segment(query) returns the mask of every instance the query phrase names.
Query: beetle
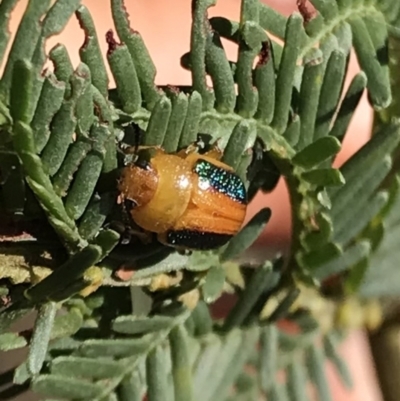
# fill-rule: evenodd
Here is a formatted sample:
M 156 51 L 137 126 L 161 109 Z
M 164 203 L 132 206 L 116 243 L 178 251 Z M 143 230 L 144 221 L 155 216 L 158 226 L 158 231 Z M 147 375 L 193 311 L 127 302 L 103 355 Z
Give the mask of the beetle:
M 135 223 L 144 230 L 156 234 L 159 241 L 163 244 L 181 250 L 208 250 L 217 248 L 223 245 L 239 231 L 245 218 L 247 206 L 247 195 L 244 183 L 231 167 L 221 161 L 222 152 L 215 146 L 207 152 L 200 154 L 196 143 L 176 153 L 167 153 L 160 147 L 140 147 L 135 149 L 136 157 L 135 161 L 128 163 L 122 170 L 118 183 L 118 187 L 122 200 L 130 204 L 130 215 Z

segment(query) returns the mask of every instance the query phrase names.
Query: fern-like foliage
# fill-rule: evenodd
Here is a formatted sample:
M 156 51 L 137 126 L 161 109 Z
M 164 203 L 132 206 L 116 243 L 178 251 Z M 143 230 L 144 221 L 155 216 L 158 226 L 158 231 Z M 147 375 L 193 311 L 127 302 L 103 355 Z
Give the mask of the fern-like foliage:
M 48 397 L 76 400 L 141 400 L 146 393 L 149 400 L 308 400 L 307 381 L 312 383 L 320 400 L 331 400 L 323 366 L 326 359 L 331 360 L 345 383 L 350 385 L 349 374 L 335 347 L 342 336 L 344 299 L 358 296 L 361 310 L 365 299 L 400 294 L 396 266 L 396 252 L 399 193 L 396 169 L 400 129 L 397 91 L 393 89 L 398 81 L 397 64 L 399 1 L 312 0 L 315 13 L 305 1 L 299 1 L 299 11 L 286 18 L 258 0 L 242 0 L 240 22 L 218 17 L 208 19 L 209 0 L 193 0 L 190 51 L 181 58 L 182 65 L 192 72 L 191 87 L 157 87 L 154 81 L 156 70 L 140 34 L 132 28 L 122 0 L 109 0 L 117 34 L 107 32 L 108 54 L 102 57 L 92 15 L 78 0 L 30 0 L 13 42 L 0 83 L 0 168 L 1 174 L 0 213 L 5 222 L 21 220 L 30 238 L 9 238 L 1 242 L 0 294 L 3 302 L 0 318 L 0 349 L 7 351 L 30 344 L 27 360 L 14 371 L 14 381 Z M 117 148 L 134 140 L 131 123 L 143 129 L 142 145 L 159 146 L 172 153 L 195 142 L 199 133 L 206 133 L 224 149 L 222 161 L 233 167 L 246 184 L 250 200 L 258 191 L 271 192 L 282 175 L 291 194 L 292 236 L 290 255 L 254 266 L 238 259 L 255 241 L 273 213 L 268 207 L 258 212 L 227 245 L 216 251 L 178 254 L 158 243 L 143 244 L 137 239 L 127 246 L 110 223 L 122 218 L 115 187 L 122 161 Z M 332 166 L 364 89 L 377 114 L 372 139 L 339 169 Z M 43 47 L 47 38 L 61 31 L 74 12 L 86 38 L 80 50 L 81 64 L 74 70 L 65 47 L 61 43 L 46 54 Z M 222 322 L 212 318 L 208 304 L 218 299 L 226 289 L 238 295 L 235 305 Z M 3 0 L 0 5 L 0 56 L 4 57 L 8 39 L 8 19 L 17 0 Z M 31 335 L 9 333 L 9 325 L 35 308 L 39 312 Z M 361 69 L 344 92 L 344 84 L 350 52 L 354 47 Z M 238 59 L 228 60 L 220 38 L 237 43 Z M 313 306 L 322 303 L 330 324 L 325 325 Z M 117 86 L 109 91 L 105 57 Z M 52 60 L 54 69 L 43 71 L 45 60 Z M 181 305 L 195 304 L 193 312 Z M 294 330 L 284 330 L 282 319 Z M 120 280 L 127 271 L 132 277 Z M 29 273 L 23 261 L 28 257 Z M 371 321 L 365 312 L 363 323 Z

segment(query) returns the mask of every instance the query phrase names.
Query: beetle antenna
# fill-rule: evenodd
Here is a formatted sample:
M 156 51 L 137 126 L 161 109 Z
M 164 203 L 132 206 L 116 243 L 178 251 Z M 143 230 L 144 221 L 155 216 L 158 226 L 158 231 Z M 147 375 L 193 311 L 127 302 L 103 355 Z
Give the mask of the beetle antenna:
M 138 154 L 141 139 L 142 133 L 139 126 L 137 124 L 133 124 L 134 134 L 134 152 L 137 156 L 137 152 Z

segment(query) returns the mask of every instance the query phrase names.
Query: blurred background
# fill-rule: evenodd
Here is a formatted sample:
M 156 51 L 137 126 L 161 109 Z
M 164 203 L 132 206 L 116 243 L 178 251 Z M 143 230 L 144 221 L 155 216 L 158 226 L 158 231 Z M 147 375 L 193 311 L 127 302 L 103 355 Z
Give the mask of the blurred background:
M 191 0 L 125 0 L 126 8 L 130 16 L 131 26 L 142 35 L 157 69 L 156 83 L 160 85 L 179 85 L 192 83 L 190 73 L 180 67 L 180 58 L 189 48 L 191 16 Z M 334 375 L 330 374 L 334 400 L 342 401 L 377 401 L 381 399 L 376 383 L 367 340 L 363 333 L 355 332 L 350 335 L 343 348 L 355 380 L 355 389 L 350 392 L 343 389 Z M 271 194 L 258 194 L 248 209 L 248 219 L 262 207 L 269 206 L 272 210 L 272 217 L 267 227 L 255 245 L 253 252 L 255 257 L 262 257 L 288 248 L 290 240 L 290 211 L 288 195 L 282 178 L 276 189 Z M 335 164 L 340 165 L 368 139 L 372 120 L 372 112 L 365 95 L 353 119 L 342 150 Z M 104 55 L 107 50 L 105 34 L 109 29 L 114 29 L 108 0 L 81 0 L 83 4 L 90 10 L 97 29 L 98 36 Z M 60 42 L 67 46 L 74 66 L 79 64 L 79 47 L 83 44 L 84 34 L 75 18 L 72 18 L 67 27 L 61 34 L 50 39 L 47 44 L 48 50 Z M 209 10 L 209 16 L 221 16 L 238 21 L 240 13 L 240 0 L 218 0 L 217 5 Z M 0 372 L 6 372 L 21 361 L 24 356 L 20 351 L 11 354 L 0 354 Z M 286 16 L 297 9 L 296 0 L 263 0 Z M 26 6 L 28 0 L 20 0 L 12 15 L 10 30 L 14 34 Z M 0 400 L 33 400 L 38 399 L 29 394 L 15 396 L 11 393 L 1 392 L 0 386 Z M 357 60 L 352 56 L 346 86 L 359 69 Z M 224 41 L 224 45 L 229 58 L 236 59 L 237 48 L 234 44 Z M 31 322 L 24 322 L 24 326 L 28 327 Z M 112 78 L 109 85 L 113 87 Z M 2 374 L 2 379 L 8 378 Z M 21 329 L 21 324 L 17 329 Z

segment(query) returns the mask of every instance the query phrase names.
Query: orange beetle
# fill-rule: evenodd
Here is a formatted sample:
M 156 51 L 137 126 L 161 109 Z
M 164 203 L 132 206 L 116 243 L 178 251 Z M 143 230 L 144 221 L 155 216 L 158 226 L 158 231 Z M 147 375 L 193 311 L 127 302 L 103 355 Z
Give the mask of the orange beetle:
M 139 147 L 137 160 L 123 168 L 118 186 L 122 199 L 130 201 L 133 206 L 130 212 L 134 222 L 144 230 L 155 233 L 161 243 L 183 250 L 206 250 L 220 247 L 239 231 L 245 218 L 247 203 L 246 189 L 243 182 L 231 167 L 220 161 L 221 153 L 217 148 L 203 154 L 197 153 L 197 146 L 191 146 L 175 154 L 169 154 L 159 147 Z M 142 152 L 150 152 L 150 157 L 145 161 L 139 157 Z

